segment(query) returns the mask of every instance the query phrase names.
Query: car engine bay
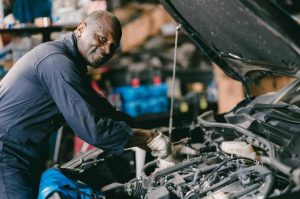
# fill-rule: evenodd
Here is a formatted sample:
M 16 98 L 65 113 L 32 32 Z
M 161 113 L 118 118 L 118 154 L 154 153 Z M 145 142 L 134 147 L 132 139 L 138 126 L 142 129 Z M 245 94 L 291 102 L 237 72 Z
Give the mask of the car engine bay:
M 300 198 L 300 104 L 299 95 L 300 81 L 296 80 L 286 87 L 275 93 L 268 93 L 254 98 L 249 95 L 232 110 L 223 114 L 216 114 L 211 111 L 202 114 L 188 124 L 167 129 L 163 128 L 157 130 L 169 135 L 172 142 L 172 154 L 164 160 L 158 159 L 147 162 L 143 169 L 142 175 L 128 180 L 121 180 L 111 179 L 104 183 L 100 184 L 107 176 L 108 171 L 107 162 L 108 157 L 100 150 L 94 150 L 65 164 L 60 167 L 63 173 L 73 179 L 79 180 L 101 191 L 105 198 L 162 199 L 189 199 L 202 198 L 209 199 L 260 198 Z M 294 74 L 299 75 L 298 68 L 291 61 L 299 59 L 299 54 L 291 54 L 290 43 L 286 42 L 284 45 L 267 23 L 260 23 L 260 19 L 273 24 L 274 18 L 264 14 L 274 12 L 274 6 L 270 2 L 254 1 L 204 1 L 192 3 L 186 3 L 182 1 L 162 1 L 165 6 L 177 20 L 196 43 L 213 58 L 229 76 L 244 83 L 244 91 L 250 90 L 245 84 L 251 77 L 256 81 L 257 77 L 268 76 L 270 72 L 277 74 Z M 256 44 L 247 41 L 241 48 L 231 49 L 232 43 L 240 44 L 234 36 L 226 40 L 222 37 L 227 34 L 213 34 L 209 31 L 215 21 L 216 31 L 227 30 L 228 26 L 233 25 L 232 31 L 242 30 L 248 33 L 247 29 L 253 29 L 252 25 L 262 32 L 259 38 L 267 32 L 278 40 L 278 49 L 265 45 L 266 50 L 257 53 Z M 226 20 L 227 26 L 223 26 L 223 21 L 217 21 L 204 20 L 214 12 L 216 7 L 225 12 L 224 5 L 233 13 L 237 13 L 237 17 L 231 16 L 238 21 L 235 25 L 231 20 Z M 287 45 L 287 51 L 286 60 L 279 56 L 274 56 Z M 230 53 L 225 55 L 223 51 L 243 53 L 248 56 L 240 56 Z M 250 23 L 239 23 L 240 16 L 244 16 Z M 174 56 L 173 76 L 175 77 L 176 56 Z M 198 11 L 195 16 L 190 14 L 193 9 Z M 281 59 L 274 65 L 274 57 Z M 163 161 L 168 162 L 167 166 L 160 166 Z M 274 24 L 272 28 L 279 28 L 278 24 Z M 206 34 L 209 39 L 201 38 Z M 275 54 L 270 59 L 271 51 Z M 268 52 L 265 57 L 260 54 Z M 216 6 L 207 3 L 215 2 Z M 220 45 L 220 50 L 215 46 Z M 247 59 L 241 57 L 253 57 Z M 266 62 L 260 62 L 264 58 Z M 281 67 L 282 64 L 289 67 Z M 283 29 L 278 29 L 283 33 Z M 251 48 L 252 43 L 255 47 Z
M 114 182 L 102 187 L 101 190 L 106 198 L 146 198 L 150 199 L 175 198 L 269 198 L 284 197 L 291 198 L 293 193 L 297 195 L 300 183 L 299 156 L 299 123 L 300 107 L 280 101 L 264 104 L 260 102 L 269 99 L 275 99 L 275 95 L 258 96 L 252 101 L 245 100 L 230 112 L 223 115 L 216 115 L 211 111 L 202 114 L 193 122 L 185 126 L 174 128 L 172 132 L 173 150 L 172 157 L 166 160 L 175 163 L 167 168 L 159 168 L 159 159 L 148 162 L 144 167 L 142 176 L 130 180 L 124 183 Z M 93 167 L 101 166 L 101 154 L 97 151 L 76 160 L 76 164 L 67 164 L 60 168 L 67 173 L 72 169 L 85 172 Z M 183 153 L 183 147 L 193 149 L 197 153 Z M 292 86 L 294 89 L 298 87 L 299 81 Z M 290 92 L 295 92 L 292 88 Z

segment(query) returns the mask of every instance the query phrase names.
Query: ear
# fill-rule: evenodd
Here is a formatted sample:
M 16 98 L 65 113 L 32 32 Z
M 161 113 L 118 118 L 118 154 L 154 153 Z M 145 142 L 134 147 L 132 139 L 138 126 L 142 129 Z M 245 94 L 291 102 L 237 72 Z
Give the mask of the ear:
M 86 29 L 86 23 L 83 21 L 82 21 L 77 25 L 76 32 L 77 37 L 80 37 L 85 29 Z

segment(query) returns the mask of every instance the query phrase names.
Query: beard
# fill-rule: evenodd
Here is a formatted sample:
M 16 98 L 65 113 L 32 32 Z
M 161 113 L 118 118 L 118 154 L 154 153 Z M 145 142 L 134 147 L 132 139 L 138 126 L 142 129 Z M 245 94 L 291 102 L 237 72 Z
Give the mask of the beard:
M 109 60 L 111 56 L 107 55 L 104 54 L 98 51 L 96 51 L 92 53 L 90 57 L 91 57 L 90 60 L 90 65 L 94 68 L 98 68 Z

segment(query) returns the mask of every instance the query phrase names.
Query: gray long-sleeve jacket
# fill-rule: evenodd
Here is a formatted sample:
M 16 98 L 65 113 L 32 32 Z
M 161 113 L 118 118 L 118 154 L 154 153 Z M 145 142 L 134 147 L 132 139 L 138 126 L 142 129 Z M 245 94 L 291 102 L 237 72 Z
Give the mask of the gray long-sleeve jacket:
M 102 149 L 109 153 L 117 154 L 121 153 L 129 138 L 132 134 L 132 130 L 125 122 L 118 120 L 118 113 L 105 99 L 94 92 L 86 81 L 86 76 L 87 70 L 85 62 L 78 52 L 74 33 L 70 33 L 60 40 L 44 43 L 38 46 L 23 56 L 10 70 L 0 83 L 0 150 L 3 144 L 10 145 L 31 157 L 38 158 L 43 147 L 43 142 L 48 137 L 50 133 L 58 129 L 65 120 L 73 130 L 79 137 L 92 145 Z

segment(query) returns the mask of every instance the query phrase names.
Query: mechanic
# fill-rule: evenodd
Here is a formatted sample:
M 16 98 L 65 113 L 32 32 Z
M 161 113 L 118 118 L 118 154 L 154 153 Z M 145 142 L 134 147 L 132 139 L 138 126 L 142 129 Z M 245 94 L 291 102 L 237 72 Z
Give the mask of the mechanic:
M 39 180 L 45 157 L 46 148 L 49 135 L 57 130 L 65 121 L 82 140 L 111 154 L 120 154 L 125 147 L 138 146 L 152 151 L 152 155 L 159 157 L 165 157 L 169 154 L 168 138 L 160 133 L 154 132 L 150 130 L 136 129 L 131 128 L 130 118 L 123 113 L 116 111 L 105 98 L 93 91 L 86 80 L 87 72 L 87 65 L 97 68 L 109 60 L 118 48 L 122 33 L 120 23 L 117 18 L 107 11 L 97 11 L 92 13 L 79 23 L 75 31 L 66 35 L 62 39 L 41 44 L 30 51 L 17 61 L 0 83 L 0 199 L 7 199 L 36 198 Z

